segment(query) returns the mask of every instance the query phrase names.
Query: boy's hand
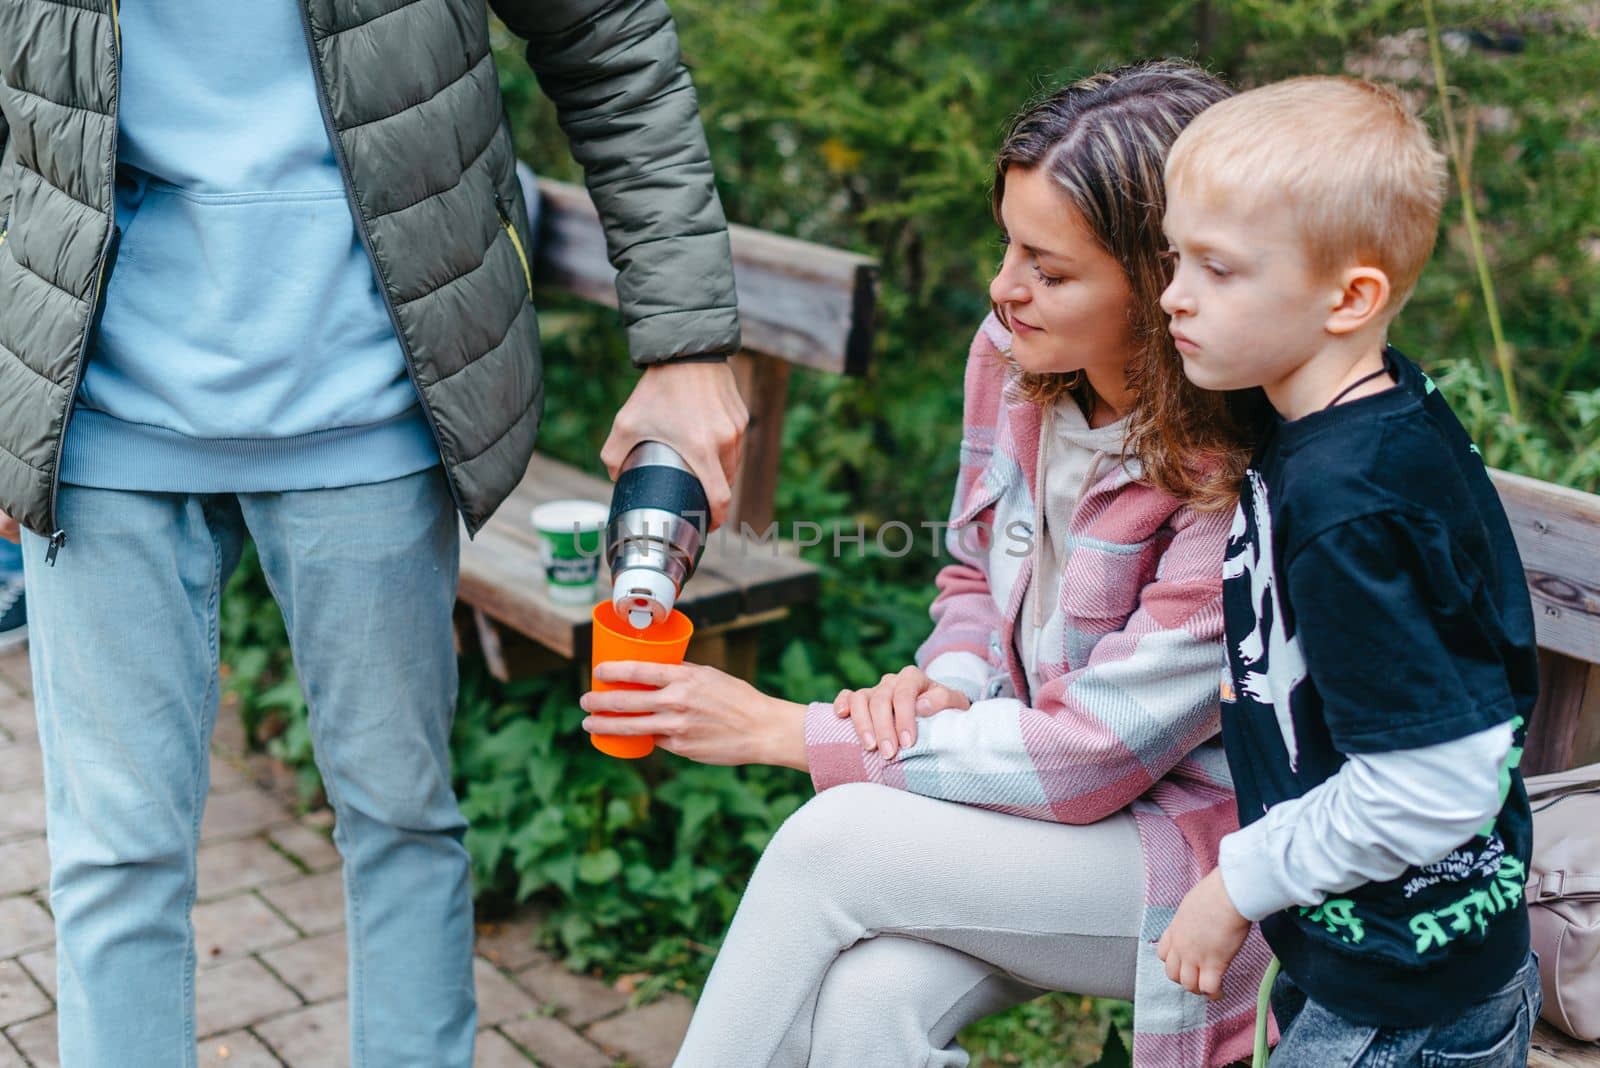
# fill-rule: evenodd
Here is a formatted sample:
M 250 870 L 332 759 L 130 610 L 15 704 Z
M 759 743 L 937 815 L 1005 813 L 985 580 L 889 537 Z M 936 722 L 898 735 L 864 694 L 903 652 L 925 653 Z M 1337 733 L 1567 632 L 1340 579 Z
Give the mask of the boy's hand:
M 917 733 L 916 717 L 932 715 L 948 708 L 966 709 L 971 704 L 965 695 L 931 680 L 918 667 L 908 666 L 897 673 L 885 675 L 875 687 L 841 691 L 834 701 L 835 712 L 841 718 L 851 718 L 866 750 L 877 749 L 884 759 L 892 759 L 899 749 L 910 747 L 915 741 Z
M 1164 962 L 1167 976 L 1193 993 L 1201 994 L 1215 1000 L 1221 997 L 1223 975 L 1242 946 L 1250 930 L 1251 923 L 1238 913 L 1227 893 L 1219 869 L 1214 869 L 1186 895 L 1172 921 L 1158 942 L 1157 956 Z

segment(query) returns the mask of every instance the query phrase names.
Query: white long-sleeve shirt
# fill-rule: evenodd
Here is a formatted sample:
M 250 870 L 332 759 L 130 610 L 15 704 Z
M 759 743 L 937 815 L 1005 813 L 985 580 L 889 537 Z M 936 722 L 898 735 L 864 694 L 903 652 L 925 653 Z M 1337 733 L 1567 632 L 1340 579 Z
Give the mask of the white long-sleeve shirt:
M 1229 898 L 1243 916 L 1255 922 L 1291 906 L 1313 906 L 1364 883 L 1392 880 L 1411 866 L 1436 862 L 1469 840 L 1494 818 L 1502 806 L 1501 771 L 1513 742 L 1513 726 L 1507 722 L 1451 741 L 1415 749 L 1352 756 L 1338 772 L 1302 796 L 1273 806 L 1261 819 L 1222 839 L 1218 863 Z

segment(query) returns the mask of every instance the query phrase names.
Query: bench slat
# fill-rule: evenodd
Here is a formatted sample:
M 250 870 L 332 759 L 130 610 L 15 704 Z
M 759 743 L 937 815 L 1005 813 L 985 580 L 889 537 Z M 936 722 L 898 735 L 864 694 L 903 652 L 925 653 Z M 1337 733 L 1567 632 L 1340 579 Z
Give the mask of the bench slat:
M 869 361 L 878 271 L 872 258 L 734 224 L 730 231 L 744 350 L 843 374 L 863 374 Z M 581 186 L 540 178 L 541 222 L 536 279 L 597 303 L 616 307 L 615 272 L 608 259 L 605 237 L 591 199 Z
M 1589 1043 L 1580 1043 L 1541 1020 L 1535 1030 L 1528 1063 L 1530 1068 L 1600 1068 L 1600 1045 Z
M 1539 653 L 1540 693 L 1528 728 L 1527 741 L 1521 766 L 1524 775 L 1544 774 L 1600 761 L 1600 666 L 1541 648 Z
M 1524 566 L 1534 604 L 1539 646 L 1590 663 L 1600 662 L 1600 497 L 1500 470 L 1489 471 L 1508 515 Z
M 574 656 L 576 630 L 590 625 L 584 606 L 559 604 L 542 596 L 534 597 L 530 591 L 543 591 L 544 571 L 536 554 L 526 550 L 491 523 L 480 530 L 475 540 L 462 539 L 458 599 L 568 658 Z

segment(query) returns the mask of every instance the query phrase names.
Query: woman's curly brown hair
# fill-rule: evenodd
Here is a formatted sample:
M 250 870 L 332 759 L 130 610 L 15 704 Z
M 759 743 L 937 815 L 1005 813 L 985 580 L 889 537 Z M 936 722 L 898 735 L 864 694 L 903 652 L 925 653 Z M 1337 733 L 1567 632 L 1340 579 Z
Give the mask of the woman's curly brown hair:
M 1016 117 L 997 156 L 992 201 L 998 223 L 1008 170 L 1042 168 L 1070 200 L 1106 252 L 1122 265 L 1132 292 L 1129 312 L 1139 348 L 1128 367 L 1127 383 L 1133 395 L 1123 455 L 1139 460 L 1141 480 L 1206 511 L 1232 506 L 1250 456 L 1252 431 L 1264 409 L 1259 390 L 1233 395 L 1203 390 L 1188 381 L 1158 301 L 1169 280 L 1162 223 L 1165 207 L 1163 170 L 1166 153 L 1180 132 L 1199 113 L 1231 92 L 1218 78 L 1187 62 L 1161 59 L 1099 73 L 1043 97 Z M 1093 393 L 1083 373 L 1028 373 L 1011 363 L 1024 397 L 1043 406 L 1071 394 L 1087 412 L 1092 407 Z

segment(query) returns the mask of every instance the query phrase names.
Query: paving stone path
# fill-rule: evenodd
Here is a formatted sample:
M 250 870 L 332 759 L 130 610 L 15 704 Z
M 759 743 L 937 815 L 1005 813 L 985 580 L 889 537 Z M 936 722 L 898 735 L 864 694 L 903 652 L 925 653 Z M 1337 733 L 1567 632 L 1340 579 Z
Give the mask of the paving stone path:
M 196 997 L 199 1064 L 207 1068 L 341 1068 L 346 1065 L 346 967 L 340 861 L 321 818 L 298 819 L 284 803 L 245 774 L 238 717 L 223 711 L 212 758 L 211 790 L 202 826 L 198 900 L 193 917 L 199 966 Z M 692 1005 L 676 995 L 630 1010 L 627 997 L 596 979 L 571 973 L 529 944 L 534 918 L 526 914 L 504 923 L 480 924 L 474 964 L 479 1005 L 478 1068 L 613 1068 L 668 1068 L 686 1029 Z M 53 926 L 47 903 L 48 874 L 39 747 L 25 651 L 0 657 L 0 1068 L 57 1068 Z

